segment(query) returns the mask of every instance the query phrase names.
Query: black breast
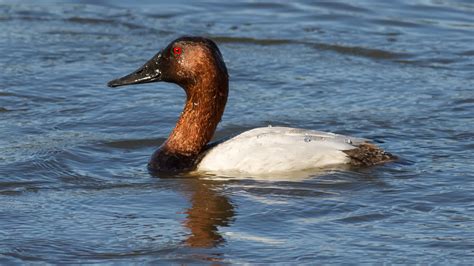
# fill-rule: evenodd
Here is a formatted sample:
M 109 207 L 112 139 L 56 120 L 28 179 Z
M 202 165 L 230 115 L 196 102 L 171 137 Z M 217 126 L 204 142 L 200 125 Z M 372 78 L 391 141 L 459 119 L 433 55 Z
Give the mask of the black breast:
M 162 176 L 162 174 L 168 175 L 171 174 L 177 174 L 191 171 L 195 170 L 197 166 L 205 155 L 214 147 L 230 138 L 229 137 L 207 144 L 197 155 L 187 155 L 174 152 L 167 149 L 165 145 L 156 150 L 152 156 L 148 164 L 148 169 L 152 175 L 158 175 Z

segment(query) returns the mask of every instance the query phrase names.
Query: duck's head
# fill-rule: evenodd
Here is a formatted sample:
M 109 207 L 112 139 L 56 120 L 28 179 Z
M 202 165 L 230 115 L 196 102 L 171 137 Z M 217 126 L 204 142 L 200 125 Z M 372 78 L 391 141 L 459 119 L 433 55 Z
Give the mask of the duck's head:
M 171 42 L 167 47 L 163 49 L 136 71 L 123 77 L 113 80 L 108 83 L 108 87 L 114 87 L 134 84 L 138 84 L 162 81 L 178 84 L 186 90 L 194 85 L 204 82 L 212 80 L 216 82 L 228 82 L 228 75 L 226 67 L 221 54 L 217 46 L 212 40 L 201 37 L 181 37 Z

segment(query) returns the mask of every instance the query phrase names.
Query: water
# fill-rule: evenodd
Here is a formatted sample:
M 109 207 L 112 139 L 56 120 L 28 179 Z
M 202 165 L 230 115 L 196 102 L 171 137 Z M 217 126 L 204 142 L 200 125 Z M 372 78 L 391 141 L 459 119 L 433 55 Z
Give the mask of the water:
M 313 262 L 472 263 L 474 256 L 473 150 L 474 146 L 474 4 L 471 0 L 325 1 L 273 2 L 234 1 L 226 3 L 169 1 L 164 3 L 125 1 L 1 1 L 0 6 L 0 236 L 0 264 L 33 262 L 66 263 L 240 263 Z M 147 172 L 146 163 L 153 150 L 165 140 L 179 115 L 184 101 L 184 92 L 175 85 L 160 83 L 113 89 L 106 88 L 106 82 L 137 68 L 174 38 L 186 34 L 210 36 L 219 43 L 230 73 L 230 96 L 225 114 L 216 134 L 220 138 L 259 126 L 280 125 L 328 131 L 373 139 L 387 150 L 401 157 L 399 162 L 372 168 L 324 171 L 305 178 L 289 176 L 278 180 L 153 178 Z

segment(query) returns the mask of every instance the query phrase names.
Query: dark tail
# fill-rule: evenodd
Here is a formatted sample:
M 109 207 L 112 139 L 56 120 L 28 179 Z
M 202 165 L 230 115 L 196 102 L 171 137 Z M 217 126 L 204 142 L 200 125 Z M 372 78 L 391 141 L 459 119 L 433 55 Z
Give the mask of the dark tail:
M 397 159 L 397 157 L 385 151 L 373 144 L 369 143 L 363 143 L 354 149 L 343 151 L 350 157 L 351 161 L 350 164 L 356 166 L 371 166 L 388 162 L 393 161 Z

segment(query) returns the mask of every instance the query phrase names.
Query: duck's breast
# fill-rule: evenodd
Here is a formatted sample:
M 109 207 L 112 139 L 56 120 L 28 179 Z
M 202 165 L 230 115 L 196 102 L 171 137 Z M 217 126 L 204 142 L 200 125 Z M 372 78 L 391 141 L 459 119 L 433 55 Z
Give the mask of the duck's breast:
M 357 145 L 367 140 L 318 131 L 284 127 L 265 127 L 250 130 L 219 144 L 208 151 L 199 164 L 197 168 L 198 171 L 218 172 L 240 172 L 252 174 L 261 174 L 281 172 L 295 171 L 332 165 L 348 163 L 350 161 L 344 150 L 354 149 L 356 144 Z

